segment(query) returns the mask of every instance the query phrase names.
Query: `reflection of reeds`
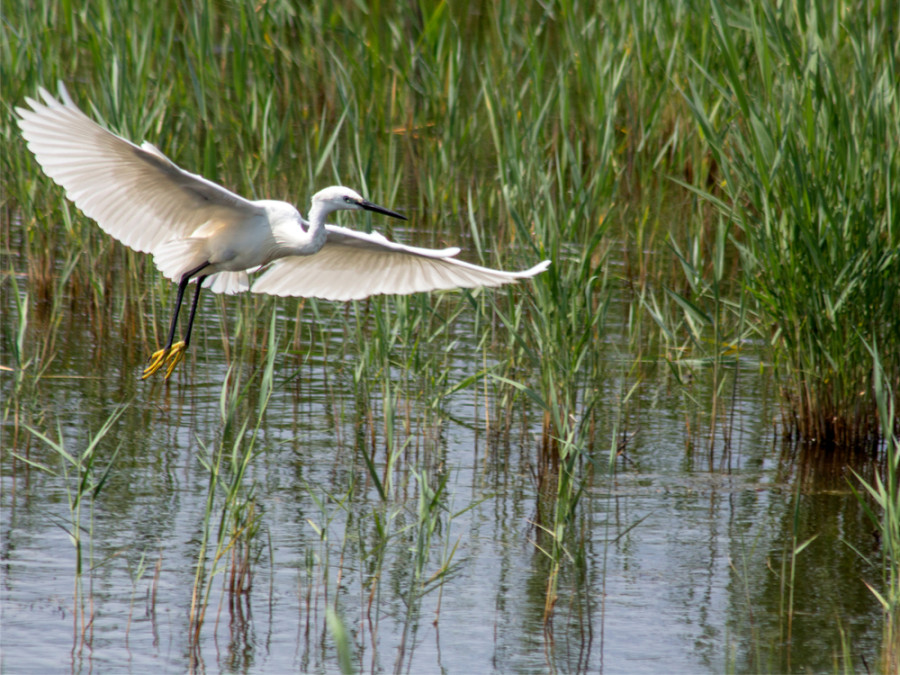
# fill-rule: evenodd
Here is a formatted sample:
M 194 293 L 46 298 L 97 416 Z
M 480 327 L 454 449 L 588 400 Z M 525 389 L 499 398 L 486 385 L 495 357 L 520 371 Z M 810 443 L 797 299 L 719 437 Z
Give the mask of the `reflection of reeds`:
M 112 412 L 98 431 L 90 435 L 83 451 L 67 451 L 61 427 L 57 427 L 57 441 L 36 429 L 27 426 L 28 431 L 53 451 L 58 468 L 23 457 L 17 457 L 31 466 L 61 478 L 67 495 L 69 520 L 59 524 L 67 533 L 74 547 L 75 557 L 73 604 L 74 653 L 86 646 L 91 647 L 94 616 L 93 578 L 96 561 L 94 557 L 94 505 L 110 476 L 118 449 L 108 459 L 99 457 L 99 449 L 104 438 L 115 426 L 127 406 L 121 406 Z M 87 526 L 83 521 L 83 511 L 86 506 L 89 512 Z M 88 577 L 86 591 L 85 587 L 85 571 Z M 97 462 L 105 462 L 105 467 Z M 85 535 L 87 539 L 85 550 Z

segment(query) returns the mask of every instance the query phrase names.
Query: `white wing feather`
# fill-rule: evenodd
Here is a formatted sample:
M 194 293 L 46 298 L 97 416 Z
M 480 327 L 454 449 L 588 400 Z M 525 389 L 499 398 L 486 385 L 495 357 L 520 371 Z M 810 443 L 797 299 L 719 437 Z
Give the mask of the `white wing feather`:
M 23 136 L 46 174 L 65 189 L 68 197 L 106 232 L 126 245 L 138 251 L 149 252 L 168 240 L 190 236 L 201 225 L 213 219 L 233 220 L 260 214 L 261 207 L 199 176 L 182 170 L 152 145 L 145 143 L 140 147 L 102 128 L 81 112 L 60 83 L 61 103 L 41 87 L 42 103 L 30 98 L 25 100 L 32 109 L 16 108 Z
M 498 286 L 536 275 L 550 265 L 547 260 L 526 271 L 508 272 L 491 269 L 453 259 L 460 249 L 450 248 L 441 250 L 418 248 L 395 243 L 376 233 L 366 234 L 327 224 L 328 237 L 325 244 L 315 255 L 286 257 L 274 262 L 251 287 L 252 292 L 283 296 L 313 297 L 341 301 L 356 300 L 378 294 L 405 294 L 444 289 Z
M 148 142 L 139 147 L 99 126 L 79 110 L 60 82 L 61 103 L 43 88 L 39 90 L 43 103 L 27 97 L 30 109 L 16 108 L 23 136 L 46 174 L 65 189 L 68 197 L 106 232 L 134 250 L 158 254 L 163 269 L 174 253 L 176 241 L 190 238 L 198 228 L 210 222 L 241 223 L 266 214 L 264 208 L 229 191 L 200 176 L 182 170 Z M 366 234 L 327 224 L 327 241 L 321 250 L 311 256 L 292 256 L 276 260 L 251 287 L 254 292 L 286 296 L 317 297 L 332 300 L 354 300 L 377 294 L 406 294 L 432 290 L 500 285 L 533 276 L 547 268 L 548 260 L 520 273 L 494 270 L 453 259 L 459 248 L 436 250 L 399 245 L 376 233 Z M 209 280 L 214 292 L 235 293 L 247 288 L 246 272 L 220 272 Z

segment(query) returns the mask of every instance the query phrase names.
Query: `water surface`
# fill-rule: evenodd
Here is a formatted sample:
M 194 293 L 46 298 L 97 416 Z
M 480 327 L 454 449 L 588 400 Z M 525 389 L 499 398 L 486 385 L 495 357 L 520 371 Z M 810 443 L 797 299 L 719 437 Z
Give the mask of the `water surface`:
M 254 672 L 338 672 L 339 662 L 326 608 L 336 608 L 347 634 L 356 669 L 368 672 L 674 672 L 831 671 L 841 659 L 840 630 L 848 636 L 856 656 L 874 664 L 880 642 L 880 614 L 863 582 L 877 576 L 856 551 L 875 554 L 877 544 L 842 472 L 802 475 L 782 456 L 769 372 L 748 358 L 741 369 L 731 414 L 729 450 L 720 431 L 710 454 L 706 434 L 689 430 L 710 400 L 710 372 L 697 368 L 690 402 L 672 380 L 667 367 L 650 361 L 640 369 L 641 385 L 626 405 L 620 402 L 635 376 L 613 330 L 609 339 L 609 378 L 600 385 L 608 399 L 592 451 L 596 469 L 586 488 L 552 618 L 544 622 L 548 561 L 541 545 L 536 460 L 542 419 L 523 395 L 505 410 L 494 381 L 480 377 L 446 396 L 442 394 L 504 356 L 496 346 L 480 347 L 474 317 L 464 310 L 446 327 L 446 339 L 420 349 L 439 355 L 441 367 L 417 370 L 409 344 L 394 344 L 391 371 L 358 378 L 355 340 L 366 334 L 371 307 L 325 308 L 314 327 L 301 327 L 297 350 L 278 349 L 272 398 L 260 417 L 258 393 L 266 348 L 262 338 L 242 355 L 233 333 L 230 353 L 223 352 L 222 315 L 259 298 L 205 299 L 189 358 L 169 383 L 140 381 L 141 357 L 111 322 L 101 337 L 75 303 L 60 323 L 56 357 L 42 376 L 3 372 L 2 549 L 2 656 L 4 672 Z M 189 616 L 210 480 L 208 465 L 221 446 L 229 453 L 240 434 L 222 422 L 221 402 L 231 363 L 249 390 L 238 417 L 259 431 L 243 485 L 259 516 L 251 547 L 252 588 L 238 597 L 223 591 L 228 559 L 220 561 L 198 643 L 189 640 Z M 96 450 L 97 474 L 112 466 L 97 499 L 84 499 L 80 518 L 84 568 L 78 590 L 71 504 L 77 480 L 47 444 L 17 424 L 26 423 L 76 454 L 121 405 L 126 408 Z M 425 580 L 449 563 L 443 579 L 414 594 L 422 484 L 436 490 L 444 479 L 442 502 L 422 570 Z M 265 326 L 275 311 L 279 336 L 294 330 L 297 304 L 285 301 L 255 305 Z M 615 431 L 631 439 L 609 470 L 609 449 Z M 382 500 L 365 460 L 368 453 L 387 490 Z M 348 313 L 362 317 L 362 332 L 348 336 Z M 214 539 L 224 494 L 218 491 L 210 531 Z M 28 330 L 37 341 L 44 319 L 34 316 Z M 811 537 L 817 537 L 792 563 L 791 550 Z M 391 472 L 384 470 L 389 446 L 396 452 Z M 393 418 L 391 446 L 384 427 L 388 414 Z M 16 314 L 6 293 L 4 317 Z M 446 382 L 428 380 L 438 370 Z

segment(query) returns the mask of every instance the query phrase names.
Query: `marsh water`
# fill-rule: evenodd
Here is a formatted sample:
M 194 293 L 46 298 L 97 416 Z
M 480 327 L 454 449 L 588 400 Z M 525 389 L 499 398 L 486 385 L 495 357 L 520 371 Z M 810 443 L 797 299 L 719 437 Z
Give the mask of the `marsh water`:
M 716 672 L 860 670 L 877 659 L 881 635 L 880 611 L 865 583 L 879 573 L 864 557 L 878 550 L 872 527 L 851 491 L 852 475 L 842 464 L 809 466 L 780 436 L 777 390 L 769 367 L 750 356 L 729 366 L 728 414 L 710 443 L 704 409 L 712 404 L 712 372 L 698 364 L 688 385 L 676 386 L 665 359 L 630 354 L 613 320 L 602 348 L 609 359 L 608 410 L 600 411 L 585 486 L 552 612 L 546 614 L 548 560 L 541 532 L 540 446 L 543 422 L 526 395 L 505 401 L 485 367 L 503 354 L 479 340 L 479 334 L 504 328 L 477 323 L 469 311 L 455 313 L 440 348 L 441 386 L 421 381 L 403 343 L 392 347 L 395 371 L 361 378 L 352 341 L 366 336 L 372 315 L 467 301 L 455 294 L 342 306 L 240 297 L 222 298 L 206 296 L 189 356 L 170 381 L 139 379 L 144 356 L 131 318 L 91 317 L 77 302 L 61 303 L 61 315 L 32 313 L 26 329 L 34 353 L 45 332 L 55 330 L 55 357 L 44 366 L 2 372 L 2 672 L 339 672 L 342 648 L 354 670 L 369 672 Z M 223 501 L 219 488 L 209 508 L 210 467 L 224 448 L 224 461 L 253 435 L 253 451 L 241 484 L 255 528 L 246 545 L 250 582 L 242 593 L 228 591 L 230 551 L 211 559 Z M 234 316 L 250 305 L 258 322 L 299 339 L 277 342 L 271 396 L 265 404 L 258 397 L 267 347 L 263 338 L 239 350 Z M 73 508 L 79 477 L 50 442 L 77 456 L 113 415 L 113 424 L 94 450 L 93 479 L 103 485 Z M 189 619 L 198 560 L 205 542 L 204 574 L 211 575 L 206 618 L 193 642 Z M 10 363 L 16 303 L 9 283 L 5 284 L 3 365 Z M 236 387 L 243 395 L 237 407 L 244 430 L 223 423 L 224 402 Z M 437 509 L 423 516 L 422 498 L 438 491 Z M 80 531 L 81 569 L 73 542 Z

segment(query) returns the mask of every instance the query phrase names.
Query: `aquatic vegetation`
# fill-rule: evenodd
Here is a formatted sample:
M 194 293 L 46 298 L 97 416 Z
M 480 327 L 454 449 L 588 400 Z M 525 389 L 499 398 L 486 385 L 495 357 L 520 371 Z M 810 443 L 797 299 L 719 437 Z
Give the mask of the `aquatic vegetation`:
M 701 70 L 701 77 L 723 88 L 713 102 L 700 99 L 696 90 L 684 92 L 720 171 L 717 193 L 701 192 L 741 228 L 736 238 L 745 284 L 754 297 L 759 329 L 770 338 L 778 371 L 785 384 L 784 431 L 799 438 L 837 447 L 873 446 L 881 435 L 874 398 L 865 395 L 871 370 L 867 342 L 880 344 L 889 382 L 900 383 L 900 292 L 895 281 L 900 273 L 900 230 L 896 216 L 896 176 L 900 163 L 900 151 L 890 140 L 900 132 L 893 50 L 863 16 L 850 21 L 835 35 L 836 12 L 824 16 L 812 5 L 797 14 L 766 6 L 735 14 L 713 1 L 715 36 L 725 67 L 715 74 Z M 739 32 L 725 29 L 734 24 L 743 26 Z
M 43 509 L 66 483 L 28 462 L 49 466 L 60 420 L 66 451 L 85 446 L 118 404 L 121 447 L 94 508 L 94 549 L 110 582 L 94 589 L 98 632 L 126 626 L 131 670 L 169 644 L 178 668 L 280 671 L 483 669 L 580 672 L 627 667 L 659 645 L 669 645 L 685 670 L 865 669 L 896 641 L 891 475 L 898 369 L 896 186 L 900 118 L 894 49 L 895 9 L 878 3 L 739 6 L 715 2 L 494 3 L 478 7 L 435 0 L 397 8 L 369 2 L 220 4 L 7 2 L 0 34 L 0 271 L 3 517 L 10 600 L 21 592 L 21 558 L 39 549 Z M 177 290 L 147 260 L 104 236 L 42 173 L 19 135 L 13 108 L 60 79 L 92 109 L 84 111 L 132 140 L 151 139 L 173 161 L 253 199 L 306 200 L 327 184 L 353 185 L 411 219 L 386 224 L 361 212 L 336 216 L 339 223 L 416 247 L 461 246 L 461 259 L 490 268 L 520 269 L 550 258 L 548 271 L 517 287 L 334 302 L 244 295 L 200 297 L 194 349 L 167 383 L 137 380 L 146 354 L 161 343 Z M 879 409 L 867 345 L 878 346 L 884 377 Z M 851 495 L 845 461 L 866 481 Z M 827 470 L 815 458 L 839 459 Z
M 73 545 L 75 554 L 73 603 L 72 612 L 75 641 L 73 648 L 79 650 L 92 647 L 94 614 L 93 586 L 97 567 L 103 563 L 94 556 L 94 519 L 95 505 L 112 473 L 118 448 L 108 458 L 101 458 L 99 450 L 104 439 L 113 429 L 127 407 L 121 406 L 112 412 L 100 428 L 89 436 L 86 448 L 77 450 L 67 449 L 62 429 L 58 424 L 56 440 L 33 428 L 27 429 L 52 451 L 55 462 L 46 464 L 16 454 L 16 458 L 41 471 L 62 477 L 65 488 L 69 515 L 60 525 L 67 533 Z M 86 525 L 84 519 L 85 507 L 88 512 Z
M 866 580 L 866 585 L 877 599 L 884 612 L 884 627 L 880 659 L 882 672 L 893 672 L 900 666 L 900 438 L 895 434 L 896 412 L 891 386 L 882 364 L 879 352 L 873 349 L 873 382 L 876 403 L 883 432 L 886 439 L 884 447 L 884 462 L 875 470 L 873 479 L 867 480 L 855 473 L 861 489 L 854 488 L 854 492 L 877 530 L 880 546 L 880 563 L 873 566 L 881 571 L 881 584 L 877 587 Z
M 227 595 L 232 622 L 242 622 L 249 619 L 249 611 L 242 610 L 252 588 L 253 566 L 260 554 L 260 539 L 264 526 L 257 504 L 255 483 L 248 477 L 252 463 L 259 455 L 257 439 L 273 389 L 276 349 L 275 314 L 271 318 L 266 358 L 259 374 L 260 387 L 257 391 L 258 403 L 255 409 L 247 405 L 248 387 L 242 381 L 239 368 L 232 366 L 225 377 L 219 401 L 221 420 L 221 439 L 212 449 L 201 444 L 203 451 L 199 459 L 209 475 L 207 494 L 193 587 L 189 622 L 192 668 L 200 662 L 199 646 L 214 577 L 223 574 L 223 589 Z M 218 525 L 215 529 L 214 550 L 208 550 L 218 510 Z M 242 338 L 242 332 L 235 337 Z

